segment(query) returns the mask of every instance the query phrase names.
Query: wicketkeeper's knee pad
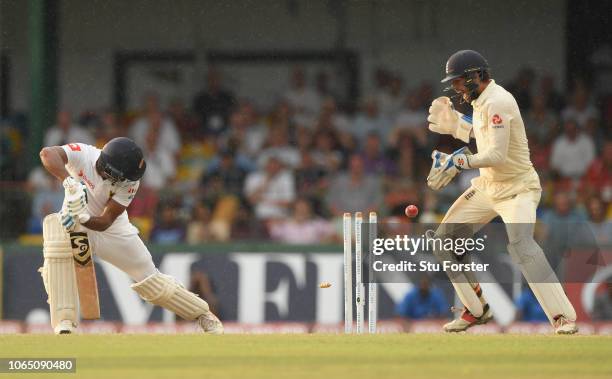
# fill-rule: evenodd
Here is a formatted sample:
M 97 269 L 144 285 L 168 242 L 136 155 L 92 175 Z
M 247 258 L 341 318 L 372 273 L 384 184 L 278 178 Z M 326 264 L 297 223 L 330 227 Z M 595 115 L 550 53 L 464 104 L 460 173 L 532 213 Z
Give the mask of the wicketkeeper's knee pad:
M 51 322 L 53 329 L 61 320 L 71 320 L 75 326 L 77 323 L 77 306 L 78 302 L 75 271 L 74 267 L 72 250 L 69 236 L 62 226 L 58 214 L 54 213 L 45 217 L 43 221 L 43 246 L 44 266 L 38 270 L 41 274 L 46 291 L 48 295 L 48 302 L 50 306 L 50 312 Z
M 193 293 L 187 290 L 172 277 L 158 272 L 131 286 L 144 300 L 153 304 L 161 306 L 173 312 L 184 319 L 189 320 L 194 320 L 203 314 L 209 311 L 208 303 Z
M 576 313 L 557 277 L 547 260 L 543 250 L 531 236 L 525 236 L 507 246 L 507 247 L 513 261 L 518 265 L 551 323 L 553 323 L 556 316 L 563 315 L 569 320 L 576 321 Z

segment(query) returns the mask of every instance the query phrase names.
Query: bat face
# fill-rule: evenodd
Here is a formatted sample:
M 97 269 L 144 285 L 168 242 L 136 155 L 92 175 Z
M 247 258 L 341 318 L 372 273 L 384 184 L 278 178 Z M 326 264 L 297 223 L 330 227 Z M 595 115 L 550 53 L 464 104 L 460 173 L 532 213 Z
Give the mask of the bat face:
M 83 232 L 71 232 L 70 237 L 72 251 L 74 258 L 75 272 L 78 290 L 80 310 L 83 319 L 100 319 L 100 312 L 98 292 L 94 263 L 87 233 Z

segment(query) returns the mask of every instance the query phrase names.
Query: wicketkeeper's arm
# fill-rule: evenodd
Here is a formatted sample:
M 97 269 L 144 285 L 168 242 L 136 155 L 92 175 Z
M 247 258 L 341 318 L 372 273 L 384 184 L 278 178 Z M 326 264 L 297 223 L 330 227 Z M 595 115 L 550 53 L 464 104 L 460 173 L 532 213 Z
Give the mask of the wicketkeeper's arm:
M 503 106 L 491 105 L 489 109 L 489 116 L 486 140 L 486 149 L 468 157 L 469 168 L 495 167 L 505 163 L 507 158 L 510 135 L 510 124 L 511 118 L 507 112 L 504 112 Z

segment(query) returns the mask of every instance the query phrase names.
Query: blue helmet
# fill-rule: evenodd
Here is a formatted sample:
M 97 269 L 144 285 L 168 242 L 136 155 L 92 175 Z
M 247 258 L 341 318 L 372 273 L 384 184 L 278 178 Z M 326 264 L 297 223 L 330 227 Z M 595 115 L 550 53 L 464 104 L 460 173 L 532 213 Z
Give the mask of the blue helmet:
M 146 169 L 146 163 L 144 160 L 143 153 L 139 146 L 129 138 L 123 137 L 119 137 L 111 140 L 104 146 L 96 163 L 96 167 L 98 171 L 107 174 L 114 182 L 127 180 L 132 181 L 137 181 L 141 179 Z
M 481 72 L 486 72 L 490 69 L 488 63 L 482 55 L 473 50 L 460 50 L 449 57 L 446 64 L 446 77 L 440 81 L 444 83 L 463 76 L 468 76 L 472 73 Z

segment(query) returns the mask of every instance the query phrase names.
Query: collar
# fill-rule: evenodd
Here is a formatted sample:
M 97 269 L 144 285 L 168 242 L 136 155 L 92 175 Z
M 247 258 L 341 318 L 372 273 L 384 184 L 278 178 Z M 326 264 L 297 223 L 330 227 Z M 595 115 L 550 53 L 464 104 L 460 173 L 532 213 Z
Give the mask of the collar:
M 473 107 L 476 106 L 481 106 L 485 101 L 492 91 L 492 87 L 496 86 L 495 80 L 491 79 L 490 82 L 480 95 L 479 95 L 477 99 L 472 101 L 471 104 Z

